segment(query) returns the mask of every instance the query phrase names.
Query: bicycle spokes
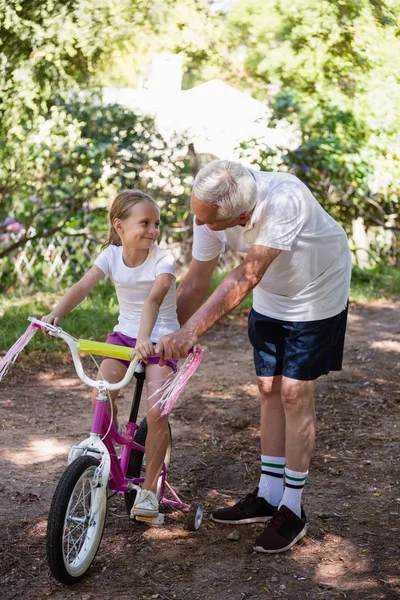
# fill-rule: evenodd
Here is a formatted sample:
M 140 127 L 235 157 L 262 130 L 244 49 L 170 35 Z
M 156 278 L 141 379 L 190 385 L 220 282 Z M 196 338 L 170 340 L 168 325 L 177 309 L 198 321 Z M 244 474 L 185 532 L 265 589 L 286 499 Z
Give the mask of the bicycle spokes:
M 66 561 L 69 565 L 73 566 L 75 562 L 81 563 L 81 552 L 85 554 L 90 543 L 90 537 L 89 532 L 91 525 L 91 503 L 92 489 L 91 482 L 95 471 L 90 471 L 83 474 L 76 486 L 73 494 L 70 500 L 70 504 L 67 511 L 63 538 L 64 554 Z

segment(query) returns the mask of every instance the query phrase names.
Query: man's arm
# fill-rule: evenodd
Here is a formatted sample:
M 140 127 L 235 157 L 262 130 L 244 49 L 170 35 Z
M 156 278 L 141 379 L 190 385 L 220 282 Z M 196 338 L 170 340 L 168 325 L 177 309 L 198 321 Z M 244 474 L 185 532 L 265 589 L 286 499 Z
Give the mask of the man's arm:
M 201 305 L 211 285 L 212 275 L 220 257 L 218 256 L 210 261 L 200 261 L 193 258 L 190 265 L 189 270 L 179 286 L 177 292 L 177 313 L 179 322 L 182 327 Z
M 224 279 L 207 301 L 186 323 L 185 328 L 198 339 L 202 335 L 216 323 L 222 317 L 234 309 L 259 282 L 262 278 L 266 270 L 281 251 L 263 246 L 253 246 L 242 263 L 237 267 L 228 275 Z
M 259 282 L 267 269 L 281 251 L 261 245 L 253 245 L 244 261 L 229 274 L 225 278 L 206 302 L 198 309 L 178 332 L 162 338 L 157 345 L 155 351 L 164 359 L 185 357 L 190 349 L 206 331 L 210 329 L 218 320 L 236 307 L 242 300 Z

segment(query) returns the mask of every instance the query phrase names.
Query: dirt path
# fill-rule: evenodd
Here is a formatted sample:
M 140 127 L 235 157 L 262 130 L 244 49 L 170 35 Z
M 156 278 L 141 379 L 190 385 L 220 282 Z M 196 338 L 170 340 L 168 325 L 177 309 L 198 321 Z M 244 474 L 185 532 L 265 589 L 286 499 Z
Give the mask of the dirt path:
M 252 552 L 252 544 L 261 526 L 241 526 L 237 542 L 226 537 L 236 528 L 217 526 L 206 518 L 198 532 L 185 531 L 183 515 L 169 512 L 164 527 L 151 528 L 128 521 L 121 496 L 110 500 L 105 535 L 89 576 L 74 587 L 65 587 L 52 580 L 45 561 L 46 517 L 57 480 L 63 470 L 70 445 L 85 437 L 91 422 L 86 390 L 76 377 L 68 359 L 40 359 L 25 355 L 0 387 L 2 453 L 0 493 L 0 593 L 2 600 L 55 598 L 140 600 L 155 598 L 162 600 L 325 599 L 395 600 L 400 597 L 399 551 L 400 547 L 399 427 L 400 373 L 400 300 L 351 308 L 344 371 L 320 380 L 316 398 L 318 426 L 317 444 L 304 497 L 309 524 L 309 536 L 285 555 L 267 556 Z M 259 474 L 258 403 L 245 316 L 227 319 L 203 340 L 207 351 L 200 371 L 194 376 L 171 418 L 174 445 L 170 479 L 186 500 L 203 499 L 208 512 L 235 500 L 255 486 Z M 120 403 L 122 413 L 127 414 L 132 390 L 127 391 Z

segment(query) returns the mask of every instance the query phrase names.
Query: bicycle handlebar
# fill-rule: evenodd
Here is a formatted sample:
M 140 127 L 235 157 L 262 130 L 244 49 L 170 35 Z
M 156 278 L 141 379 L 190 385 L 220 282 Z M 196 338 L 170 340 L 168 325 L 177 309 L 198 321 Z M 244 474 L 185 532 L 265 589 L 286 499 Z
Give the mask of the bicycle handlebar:
M 66 342 L 70 349 L 77 374 L 84 384 L 97 389 L 102 387 L 111 391 L 118 390 L 128 385 L 134 373 L 139 362 L 135 355 L 135 349 L 87 340 L 78 340 L 63 330 L 61 327 L 52 325 L 33 317 L 28 317 L 28 319 L 35 327 L 48 329 L 51 336 L 60 338 Z M 80 350 L 82 352 L 97 354 L 114 358 L 119 358 L 132 361 L 123 379 L 119 382 L 115 383 L 111 383 L 104 380 L 93 380 L 85 374 L 79 354 Z
M 79 351 L 91 354 L 93 354 L 115 358 L 123 359 L 129 361 L 134 360 L 135 350 L 131 348 L 93 341 L 92 340 L 78 339 L 79 347 Z

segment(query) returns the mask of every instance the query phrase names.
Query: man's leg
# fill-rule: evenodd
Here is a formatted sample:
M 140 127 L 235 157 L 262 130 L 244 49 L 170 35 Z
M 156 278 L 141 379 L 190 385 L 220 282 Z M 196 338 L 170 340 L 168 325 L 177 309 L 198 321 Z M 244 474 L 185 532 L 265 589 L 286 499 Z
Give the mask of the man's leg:
M 306 534 L 307 527 L 305 515 L 301 508 L 301 492 L 307 476 L 315 439 L 315 426 L 314 395 L 315 381 L 299 381 L 282 376 L 281 389 L 281 397 L 285 418 L 285 451 L 286 457 L 285 480 L 285 490 L 277 512 L 265 530 L 257 539 L 254 546 L 255 551 L 270 553 L 281 552 L 290 548 Z
M 314 392 L 316 381 L 300 381 L 292 379 L 286 377 L 282 377 L 281 399 L 284 408 L 286 424 L 286 439 L 285 446 L 287 467 L 294 470 L 305 471 L 308 469 L 310 463 L 315 441 L 315 428 Z
M 261 440 L 261 450 L 263 455 L 280 456 L 285 456 L 285 414 L 281 398 L 281 394 L 282 376 L 275 376 L 273 377 L 257 377 L 257 382 L 260 394 L 261 408 L 260 430 Z
M 301 517 L 301 500 L 302 490 L 308 474 L 308 470 L 315 441 L 315 421 L 314 398 L 315 381 L 299 381 L 283 377 L 281 398 L 285 413 L 286 429 L 286 446 L 285 492 L 280 504 L 288 507 L 299 517 Z
M 282 376 L 275 376 L 273 377 L 257 377 L 257 382 L 260 394 L 261 410 L 260 426 L 261 446 L 261 474 L 258 489 L 258 496 L 264 498 L 273 506 L 277 506 L 281 500 L 283 495 L 283 482 L 285 462 L 285 415 L 283 405 L 281 399 L 281 388 Z

